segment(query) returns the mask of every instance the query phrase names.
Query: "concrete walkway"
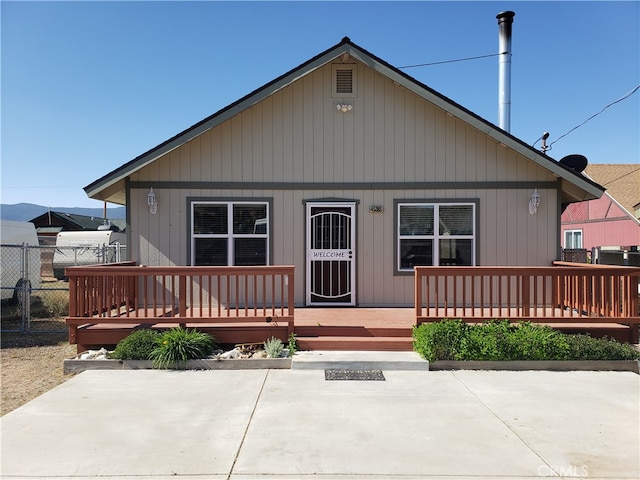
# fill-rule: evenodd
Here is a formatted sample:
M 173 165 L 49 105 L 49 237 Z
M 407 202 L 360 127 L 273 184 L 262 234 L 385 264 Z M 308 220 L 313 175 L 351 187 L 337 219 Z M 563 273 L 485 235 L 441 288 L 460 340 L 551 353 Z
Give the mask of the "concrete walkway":
M 392 355 L 382 367 L 384 380 L 325 380 L 325 368 L 348 368 L 348 358 L 333 358 L 340 363 L 322 363 L 284 370 L 157 371 L 153 370 L 86 371 L 0 419 L 2 479 L 154 479 L 302 480 L 461 479 L 527 479 L 544 477 L 638 479 L 640 475 L 640 376 L 630 372 L 430 371 L 407 368 L 412 359 Z M 331 352 L 320 352 L 306 362 L 332 360 Z M 356 367 L 372 367 L 358 356 Z

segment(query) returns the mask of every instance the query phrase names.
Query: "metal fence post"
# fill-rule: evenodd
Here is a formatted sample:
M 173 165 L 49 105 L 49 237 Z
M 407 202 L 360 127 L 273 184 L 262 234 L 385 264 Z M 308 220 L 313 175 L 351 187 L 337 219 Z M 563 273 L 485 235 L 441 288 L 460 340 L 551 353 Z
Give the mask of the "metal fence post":
M 21 322 L 20 331 L 25 332 L 29 327 L 30 311 L 29 313 L 30 299 L 30 292 L 29 263 L 28 259 L 29 251 L 29 245 L 23 242 L 20 251 L 20 279 L 22 280 L 17 291 L 18 308 L 20 312 L 20 320 Z
M 28 243 L 25 250 L 25 270 L 26 274 L 25 276 L 26 280 L 24 288 L 25 288 L 25 312 L 27 323 L 27 330 L 29 331 L 31 328 L 31 302 L 32 280 L 30 273 L 30 263 L 31 259 L 30 256 L 34 250 Z M 35 250 L 39 255 L 39 251 Z

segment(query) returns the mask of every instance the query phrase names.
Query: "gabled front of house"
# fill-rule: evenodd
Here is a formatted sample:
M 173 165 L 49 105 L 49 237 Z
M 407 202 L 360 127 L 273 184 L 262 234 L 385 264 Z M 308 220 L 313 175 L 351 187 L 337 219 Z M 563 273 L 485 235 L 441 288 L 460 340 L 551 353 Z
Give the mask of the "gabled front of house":
M 132 260 L 145 265 L 296 265 L 295 305 L 412 306 L 414 301 L 414 265 L 548 265 L 560 256 L 560 217 L 563 204 L 600 197 L 603 189 L 403 73 L 347 39 L 84 188 L 90 197 L 127 205 L 127 229 Z M 536 188 L 541 201 L 535 214 L 530 213 L 530 200 Z M 157 201 L 157 214 L 152 214 L 147 202 L 151 188 Z

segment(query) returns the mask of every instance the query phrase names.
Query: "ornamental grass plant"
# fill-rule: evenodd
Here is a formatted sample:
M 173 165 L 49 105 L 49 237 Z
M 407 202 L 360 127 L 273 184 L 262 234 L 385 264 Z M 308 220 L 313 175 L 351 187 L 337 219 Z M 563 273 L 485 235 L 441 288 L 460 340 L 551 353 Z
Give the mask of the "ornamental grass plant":
M 213 353 L 216 347 L 213 337 L 205 333 L 192 329 L 177 327 L 162 333 L 158 338 L 153 349 L 150 354 L 149 358 L 152 362 L 154 368 L 165 369 L 185 369 L 188 361 L 189 360 L 206 358 Z

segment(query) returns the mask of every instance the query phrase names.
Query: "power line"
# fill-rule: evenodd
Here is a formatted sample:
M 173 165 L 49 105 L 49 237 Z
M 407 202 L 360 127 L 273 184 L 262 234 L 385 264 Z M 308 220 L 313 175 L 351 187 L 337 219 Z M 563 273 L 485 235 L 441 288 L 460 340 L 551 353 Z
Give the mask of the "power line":
M 620 98 L 614 101 L 607 105 L 598 112 L 564 134 L 559 137 L 554 141 L 549 144 L 548 149 L 551 149 L 552 145 L 554 144 L 574 131 L 602 113 L 607 109 L 612 106 L 624 100 L 632 95 L 640 89 L 640 85 L 638 85 L 626 94 Z
M 626 172 L 626 173 L 618 177 L 608 181 L 608 182 L 600 184 L 603 186 L 609 185 L 615 182 L 640 170 L 640 167 L 638 167 L 630 172 Z
M 419 67 L 436 65 L 452 63 L 466 61 L 479 59 L 492 57 L 501 55 L 503 53 L 496 53 L 492 54 L 484 55 L 458 59 L 428 63 L 411 65 L 396 67 L 400 69 L 405 69 Z

